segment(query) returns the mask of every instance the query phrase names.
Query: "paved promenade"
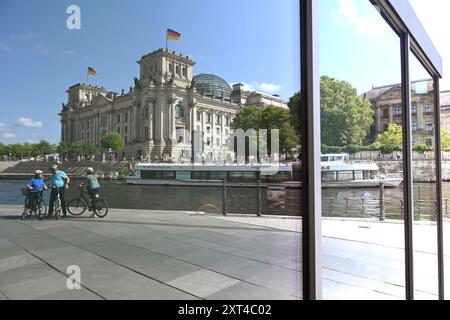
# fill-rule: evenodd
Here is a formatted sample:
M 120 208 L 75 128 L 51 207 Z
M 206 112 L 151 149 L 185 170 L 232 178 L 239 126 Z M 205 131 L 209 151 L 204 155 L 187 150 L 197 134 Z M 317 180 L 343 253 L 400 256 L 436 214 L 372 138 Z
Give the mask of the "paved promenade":
M 197 215 L 193 213 L 128 210 L 112 210 L 106 219 L 68 218 L 58 221 L 19 220 L 20 206 L 0 206 L 0 299 L 233 299 L 237 300 L 256 299 L 301 299 L 301 232 L 301 219 L 286 218 Z M 402 225 L 397 223 L 381 223 L 358 220 L 343 221 L 324 219 L 323 260 L 324 298 L 330 299 L 342 297 L 357 299 L 400 299 L 404 297 L 403 250 L 401 246 Z M 437 255 L 424 246 L 417 256 L 420 273 L 417 295 L 424 300 L 433 298 L 435 274 L 427 268 Z M 81 270 L 81 290 L 67 290 L 67 266 L 78 265 Z

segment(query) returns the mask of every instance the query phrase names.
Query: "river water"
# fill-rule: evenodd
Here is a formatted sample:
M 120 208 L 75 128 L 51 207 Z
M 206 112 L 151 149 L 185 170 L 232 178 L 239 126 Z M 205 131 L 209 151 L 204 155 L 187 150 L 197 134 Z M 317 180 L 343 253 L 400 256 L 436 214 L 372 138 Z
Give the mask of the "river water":
M 212 204 L 221 210 L 223 203 L 223 189 L 219 187 L 184 187 L 162 186 L 145 186 L 127 185 L 122 182 L 102 181 L 102 195 L 106 197 L 110 207 L 115 208 L 136 209 L 196 211 L 205 204 Z M 322 194 L 324 215 L 334 215 L 366 213 L 368 215 L 376 215 L 379 208 L 380 191 L 376 189 L 361 190 L 357 189 L 324 189 Z M 227 192 L 228 199 L 227 204 L 228 212 L 257 213 L 257 205 L 258 193 L 256 189 L 250 188 L 230 188 Z M 263 188 L 261 210 L 263 214 L 268 213 L 286 215 L 298 215 L 301 191 L 293 189 L 288 189 L 284 206 L 267 200 L 267 191 Z M 24 184 L 25 180 L 0 180 L 0 204 L 11 204 L 18 205 L 22 204 L 24 198 L 21 193 L 21 188 Z M 432 213 L 433 202 L 436 198 L 435 184 L 415 184 L 415 200 L 421 199 L 421 211 Z M 397 214 L 401 212 L 401 203 L 403 188 L 385 188 L 385 200 L 388 213 Z M 67 200 L 77 197 L 79 193 L 73 185 L 66 195 Z M 444 183 L 444 198 L 450 198 L 450 183 Z M 44 199 L 48 200 L 49 192 L 45 192 Z

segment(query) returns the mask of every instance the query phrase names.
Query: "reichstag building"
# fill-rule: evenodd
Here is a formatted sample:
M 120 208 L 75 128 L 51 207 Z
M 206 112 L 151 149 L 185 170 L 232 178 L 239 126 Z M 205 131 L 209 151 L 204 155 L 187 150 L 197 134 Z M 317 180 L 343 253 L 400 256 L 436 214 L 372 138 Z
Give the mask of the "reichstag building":
M 60 114 L 62 127 L 61 140 L 67 143 L 82 141 L 89 145 L 101 146 L 101 137 L 110 132 L 118 132 L 125 140 L 125 148 L 115 158 L 119 160 L 124 158 L 137 160 L 158 161 L 177 160 L 181 158 L 190 159 L 192 154 L 193 131 L 199 132 L 201 141 L 201 154 L 206 157 L 215 154 L 223 154 L 227 153 L 228 137 L 232 134 L 231 125 L 233 118 L 243 106 L 252 105 L 262 107 L 273 106 L 287 108 L 287 103 L 279 97 L 256 92 L 245 91 L 243 84 L 238 83 L 231 87 L 229 83 L 220 77 L 212 74 L 201 74 L 193 76 L 194 61 L 189 57 L 164 49 L 160 49 L 142 57 L 138 62 L 140 66 L 140 78 L 134 78 L 134 84 L 126 94 L 123 90 L 120 94 L 95 85 L 80 83 L 68 88 L 68 103 L 64 104 Z

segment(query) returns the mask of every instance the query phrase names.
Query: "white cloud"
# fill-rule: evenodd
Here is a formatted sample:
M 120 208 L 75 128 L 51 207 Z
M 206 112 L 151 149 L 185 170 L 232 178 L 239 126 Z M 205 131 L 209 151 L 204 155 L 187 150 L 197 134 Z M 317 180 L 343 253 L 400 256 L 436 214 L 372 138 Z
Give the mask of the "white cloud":
M 450 46 L 448 45 L 449 39 L 448 33 L 450 29 L 450 20 L 447 15 L 450 11 L 450 1 L 438 0 L 409 0 L 410 4 L 411 4 L 423 25 L 442 57 L 444 66 L 444 77 L 441 82 L 441 90 L 450 90 L 450 62 Z
M 9 132 L 2 132 L 4 133 L 0 133 L 0 137 L 4 139 L 15 139 L 17 137 L 16 134 Z
M 40 33 L 35 33 L 28 31 L 29 32 L 11 34 L 11 38 L 15 40 L 36 40 L 42 37 Z
M 0 50 L 7 51 L 11 51 L 11 48 L 7 45 L 1 42 L 0 43 Z
M 64 50 L 60 52 L 62 53 L 62 54 L 71 56 L 75 54 L 75 52 L 71 50 Z
M 9 130 L 9 129 L 5 124 L 0 122 L 0 132 L 5 132 Z
M 271 94 L 275 94 L 275 93 L 280 91 L 282 88 L 282 86 L 277 84 L 261 83 L 258 87 L 263 91 Z
M 339 5 L 337 10 L 333 14 L 332 18 L 335 23 L 345 23 L 353 27 L 358 35 L 363 36 L 381 36 L 385 34 L 390 29 L 385 23 L 381 23 L 381 18 L 375 9 L 372 13 L 362 14 L 358 8 L 356 4 L 355 0 L 338 0 Z
M 244 86 L 244 90 L 247 91 L 260 91 L 264 93 L 270 94 L 272 95 L 282 90 L 282 86 L 277 84 L 265 83 L 266 82 L 261 83 L 255 82 L 249 83 L 241 82 Z
M 26 118 L 22 117 L 16 121 L 16 126 L 31 128 L 41 128 L 43 127 L 43 123 L 40 121 L 34 121 L 30 118 Z

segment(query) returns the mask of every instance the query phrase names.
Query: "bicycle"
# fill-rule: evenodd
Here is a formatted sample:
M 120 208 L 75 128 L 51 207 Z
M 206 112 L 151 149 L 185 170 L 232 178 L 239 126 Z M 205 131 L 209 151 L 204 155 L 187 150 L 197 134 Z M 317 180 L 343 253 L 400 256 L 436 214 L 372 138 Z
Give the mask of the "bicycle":
M 53 214 L 55 215 L 55 219 L 58 220 L 60 219 L 62 211 L 62 204 L 60 196 L 60 192 L 59 188 L 55 187 L 52 188 L 57 190 L 57 197 L 54 202 L 53 207 Z
M 105 198 L 100 198 L 97 193 L 95 203 L 94 207 L 86 196 L 86 193 L 84 189 L 80 187 L 80 195 L 79 197 L 68 202 L 67 209 L 70 214 L 74 216 L 79 216 L 83 214 L 86 210 L 93 211 L 93 214 L 101 218 L 103 218 L 107 215 L 108 211 L 108 205 Z
M 24 210 L 22 214 L 22 219 L 25 220 L 26 218 L 30 218 L 33 214 L 33 213 L 37 216 L 39 220 L 43 220 L 45 218 L 47 211 L 47 205 L 43 198 L 42 199 L 43 191 L 38 192 L 37 194 L 37 198 L 34 202 L 32 206 L 31 203 L 33 201 L 31 192 L 27 192 L 23 191 L 23 194 L 27 196 L 26 197 L 24 201 Z

